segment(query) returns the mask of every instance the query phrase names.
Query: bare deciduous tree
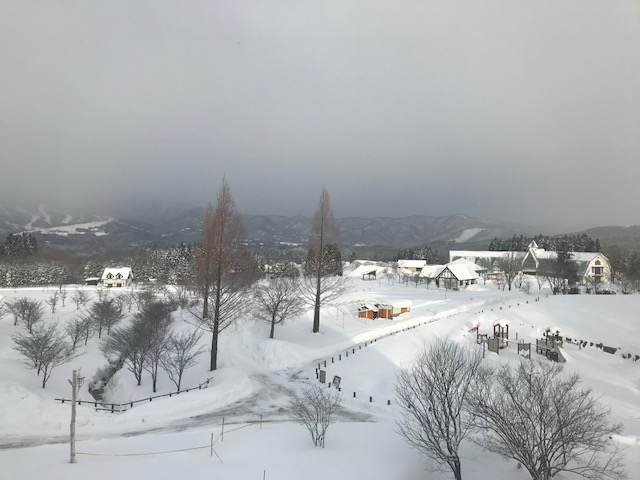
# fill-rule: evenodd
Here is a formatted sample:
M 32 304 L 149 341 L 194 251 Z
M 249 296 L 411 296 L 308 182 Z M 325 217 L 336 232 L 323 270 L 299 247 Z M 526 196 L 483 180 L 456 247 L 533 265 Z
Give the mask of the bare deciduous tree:
M 135 293 L 132 289 L 131 291 L 123 294 L 118 295 L 118 299 L 120 299 L 120 301 L 121 305 L 126 306 L 128 310 L 130 313 L 133 306 L 136 302 L 136 295 Z
M 498 290 L 504 291 L 504 290 L 506 286 L 506 278 L 503 272 L 495 272 L 492 276 L 492 282 L 497 286 Z
M 115 354 L 124 362 L 128 370 L 132 372 L 139 386 L 141 382 L 143 372 L 148 361 L 149 352 L 153 348 L 156 337 L 167 331 L 170 318 L 168 307 L 160 302 L 149 305 L 135 315 L 130 325 L 123 327 L 114 328 L 110 336 L 105 339 L 100 347 L 105 355 Z
M 170 336 L 166 344 L 166 350 L 160 361 L 162 367 L 176 387 L 180 392 L 182 377 L 185 370 L 194 366 L 197 364 L 197 358 L 203 351 L 202 347 L 196 348 L 202 336 L 202 332 L 197 331 L 175 333 Z
M 514 282 L 522 268 L 522 264 L 523 254 L 520 252 L 509 251 L 503 253 L 505 254 L 498 259 L 498 268 L 503 272 L 505 283 L 510 292 Z
M 532 281 L 528 277 L 523 279 L 520 285 L 520 289 L 525 293 L 528 295 L 529 293 L 530 295 L 532 285 Z
M 152 304 L 157 301 L 156 296 L 156 289 L 154 286 L 150 285 L 134 294 L 135 302 L 139 310 L 144 310 L 148 306 Z
M 144 321 L 147 325 L 149 336 L 148 340 L 149 346 L 143 364 L 143 368 L 152 376 L 152 388 L 154 393 L 156 392 L 158 375 L 162 359 L 166 353 L 166 348 L 170 333 L 172 321 L 170 306 L 163 302 L 155 302 L 147 307 L 140 315 L 144 315 Z
M 59 294 L 62 304 L 63 309 L 65 306 L 65 301 L 68 295 L 68 293 L 64 285 L 60 285 L 59 290 Z
M 565 375 L 561 365 L 549 362 L 523 361 L 515 370 L 506 366 L 497 371 L 491 380 L 478 385 L 472 400 L 482 432 L 477 440 L 480 445 L 490 451 L 519 462 L 529 473 L 534 480 L 548 480 L 561 473 L 569 473 L 586 479 L 621 479 L 625 477 L 620 451 L 611 437 L 621 431 L 621 425 L 609 424 L 610 409 L 599 402 L 594 396 L 590 388 L 583 387 L 578 374 Z
M 25 327 L 31 333 L 35 324 L 41 320 L 44 312 L 44 310 L 41 302 L 27 297 L 23 297 L 14 300 L 6 305 L 14 317 L 14 325 L 18 325 L 18 323 L 23 323 Z
M 68 322 L 65 328 L 68 337 L 71 343 L 71 349 L 75 351 L 82 338 L 85 337 L 86 339 L 86 334 L 85 329 L 88 322 L 84 318 L 78 317 Z
M 311 436 L 315 446 L 325 447 L 326 433 L 330 425 L 334 420 L 333 416 L 338 409 L 341 399 L 341 395 L 335 390 L 331 388 L 325 388 L 321 385 L 316 384 L 314 385 L 306 385 L 301 388 L 301 394 L 292 401 L 289 406 L 289 417 L 295 422 L 306 427 Z
M 50 298 L 44 301 L 49 305 L 49 306 L 51 310 L 51 313 L 54 314 L 58 303 L 59 297 L 59 292 L 56 290 L 54 290 Z
M 39 375 L 42 371 L 42 388 L 44 388 L 55 367 L 67 362 L 74 357 L 72 349 L 65 340 L 63 335 L 59 334 L 57 328 L 57 324 L 53 323 L 47 326 L 41 325 L 34 326 L 32 331 L 29 335 L 17 334 L 12 337 L 14 342 L 14 349 L 20 353 L 25 359 L 25 363 L 31 368 L 36 370 Z
M 113 299 L 106 300 L 100 300 L 92 304 L 87 314 L 87 318 L 89 318 L 93 324 L 96 331 L 99 339 L 104 329 L 107 331 L 107 335 L 111 333 L 111 329 L 123 319 L 123 315 L 120 305 Z
M 320 326 L 320 307 L 343 294 L 347 288 L 347 278 L 334 274 L 332 266 L 335 261 L 335 254 L 339 240 L 339 229 L 335 220 L 331 206 L 328 192 L 324 187 L 321 193 L 319 205 L 313 217 L 312 228 L 309 240 L 307 261 L 305 265 L 305 275 L 301 292 L 306 301 L 314 307 L 313 333 L 318 333 Z
M 202 310 L 191 309 L 192 314 L 197 320 L 196 325 L 212 333 L 210 367 L 213 372 L 217 367 L 218 343 L 219 334 L 227 327 L 250 311 L 251 307 L 248 293 L 251 286 L 257 277 L 257 271 L 244 243 L 245 231 L 227 182 L 223 180 L 215 208 L 210 203 L 206 211 L 203 228 L 203 237 L 196 251 L 195 270 L 195 278 L 201 301 Z
M 76 305 L 76 309 L 80 309 L 80 306 L 86 306 L 89 301 L 90 301 L 90 297 L 86 291 L 85 290 L 77 289 L 74 293 L 71 298 L 75 305 Z
M 275 325 L 284 323 L 285 319 L 301 314 L 304 310 L 305 302 L 300 296 L 300 284 L 298 279 L 289 277 L 278 277 L 270 280 L 266 280 L 257 285 L 254 298 L 255 302 L 255 315 L 262 320 L 267 322 L 271 325 L 269 338 L 274 338 Z
M 183 285 L 177 285 L 173 290 L 169 290 L 167 294 L 169 301 L 173 303 L 178 307 L 182 309 L 186 309 L 192 306 L 193 300 L 190 293 L 188 288 Z
M 632 278 L 628 275 L 623 273 L 618 273 L 618 280 L 617 284 L 623 294 L 629 294 L 633 292 L 637 291 L 637 282 Z
M 598 290 L 603 283 L 603 281 L 602 276 L 589 274 L 585 278 L 587 282 L 591 287 L 592 293 L 596 294 Z
M 473 429 L 473 413 L 468 408 L 467 401 L 474 383 L 487 372 L 481 367 L 482 357 L 480 350 L 472 351 L 454 342 L 440 339 L 435 341 L 430 347 L 419 354 L 412 368 L 401 370 L 397 377 L 395 387 L 397 397 L 402 410 L 402 416 L 397 423 L 399 432 L 409 444 L 431 459 L 438 470 L 451 471 L 456 480 L 462 480 L 461 460 L 458 453 L 462 442 Z
M 106 288 L 100 287 L 96 287 L 96 294 L 98 302 L 100 302 L 104 301 L 108 298 L 109 294 L 109 290 Z
M 487 275 L 492 273 L 494 269 L 494 261 L 492 258 L 486 257 L 482 257 L 477 260 L 476 264 L 484 268 L 486 271 L 483 275 L 484 283 L 486 286 Z

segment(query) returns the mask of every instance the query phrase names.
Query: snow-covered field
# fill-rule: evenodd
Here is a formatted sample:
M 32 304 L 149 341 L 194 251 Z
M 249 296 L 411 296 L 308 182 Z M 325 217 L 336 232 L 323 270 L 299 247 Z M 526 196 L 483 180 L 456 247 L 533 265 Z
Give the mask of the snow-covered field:
M 435 479 L 449 478 L 446 474 L 425 472 L 425 461 L 394 432 L 398 411 L 394 401 L 393 386 L 397 369 L 409 365 L 417 352 L 439 335 L 475 345 L 476 333 L 469 331 L 478 324 L 481 333 L 490 333 L 494 322 L 505 319 L 511 325 L 510 337 L 534 341 L 548 328 L 560 329 L 561 335 L 621 348 L 614 356 L 594 347 L 583 348 L 565 343 L 566 369 L 579 371 L 584 379 L 613 410 L 612 421 L 624 422 L 625 430 L 618 440 L 628 447 L 624 455 L 630 478 L 640 478 L 640 362 L 622 359 L 622 353 L 640 354 L 640 296 L 553 296 L 534 287 L 531 293 L 497 291 L 493 285 L 480 285 L 456 292 L 353 278 L 351 291 L 340 300 L 339 306 L 323 308 L 320 334 L 311 334 L 311 312 L 276 328 L 275 340 L 268 340 L 268 325 L 247 318 L 221 334 L 218 371 L 208 372 L 208 354 L 201 356 L 201 364 L 186 372 L 183 387 L 195 386 L 213 375 L 209 388 L 139 404 L 125 413 L 96 412 L 90 405 L 78 407 L 78 465 L 68 464 L 68 436 L 70 406 L 52 399 L 71 396 L 68 382 L 72 369 L 81 368 L 88 380 L 106 362 L 99 352 L 97 338 L 90 340 L 85 354 L 54 370 L 46 389 L 40 388 L 40 379 L 22 363 L 12 346 L 11 334 L 22 330 L 6 315 L 0 323 L 0 478 L 148 478 L 169 479 L 184 472 L 194 478 L 241 479 Z M 315 382 L 318 362 L 326 369 L 328 380 L 340 375 L 343 400 L 338 422 L 330 428 L 325 449 L 314 448 L 304 428 L 287 422 L 286 406 L 293 393 L 307 380 Z M 463 470 L 466 479 L 527 479 L 527 475 L 510 461 L 504 461 L 472 445 L 464 445 Z M 393 320 L 363 320 L 354 315 L 358 301 L 412 300 L 412 311 Z M 124 369 L 117 374 L 108 392 L 113 402 L 124 402 L 152 396 L 150 377 L 138 388 L 132 374 Z M 0 290 L 6 300 L 26 296 L 45 301 L 52 292 L 41 289 Z M 78 312 L 68 297 L 65 306 L 52 315 L 47 306 L 46 321 L 58 321 L 61 326 Z M 514 347 L 497 354 L 486 352 L 488 362 L 519 362 Z M 188 314 L 176 312 L 176 328 L 189 329 Z M 160 377 L 158 394 L 170 392 L 173 386 L 166 377 Z M 206 333 L 201 342 L 207 345 L 211 338 Z M 213 457 L 210 448 L 212 434 L 215 442 Z M 88 289 L 95 299 L 95 287 L 80 287 Z M 90 400 L 86 388 L 80 398 Z M 221 439 L 223 416 L 225 435 Z

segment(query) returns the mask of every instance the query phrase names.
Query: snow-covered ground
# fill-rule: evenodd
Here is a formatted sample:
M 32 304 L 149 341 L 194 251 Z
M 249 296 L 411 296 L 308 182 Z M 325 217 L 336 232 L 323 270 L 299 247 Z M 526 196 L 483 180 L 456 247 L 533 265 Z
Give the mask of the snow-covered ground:
M 14 326 L 10 315 L 0 321 L 0 460 L 2 478 L 112 478 L 117 477 L 172 478 L 183 471 L 196 478 L 245 479 L 287 479 L 354 478 L 385 479 L 449 479 L 445 473 L 425 473 L 425 461 L 394 432 L 398 411 L 394 401 L 393 386 L 397 369 L 410 365 L 416 353 L 436 337 L 443 336 L 475 346 L 476 333 L 469 330 L 478 324 L 481 333 L 489 333 L 497 319 L 510 322 L 510 337 L 534 341 L 548 328 L 558 329 L 565 336 L 621 348 L 614 356 L 596 348 L 565 344 L 568 371 L 578 370 L 587 384 L 613 409 L 612 421 L 624 422 L 625 428 L 619 441 L 628 447 L 625 456 L 630 478 L 640 478 L 640 362 L 622 359 L 622 353 L 640 354 L 639 296 L 553 296 L 534 287 L 530 296 L 519 292 L 498 292 L 493 285 L 478 285 L 459 292 L 389 283 L 387 279 L 370 281 L 352 278 L 352 288 L 335 307 L 323 308 L 320 334 L 311 334 L 311 312 L 276 328 L 275 340 L 267 339 L 269 326 L 247 318 L 221 334 L 218 371 L 208 372 L 208 354 L 202 355 L 200 364 L 187 372 L 182 385 L 189 387 L 213 377 L 209 388 L 142 403 L 124 413 L 100 412 L 88 405 L 78 406 L 78 465 L 69 465 L 67 444 L 70 407 L 52 399 L 70 396 L 68 381 L 72 369 L 81 367 L 88 380 L 104 362 L 96 337 L 90 341 L 85 354 L 54 370 L 46 389 L 40 388 L 40 379 L 24 365 L 12 346 L 11 335 L 23 328 Z M 338 422 L 329 429 L 325 450 L 314 448 L 304 428 L 287 422 L 286 404 L 303 381 L 316 381 L 315 372 L 319 362 L 329 378 L 340 375 L 343 400 Z M 510 461 L 504 461 L 470 444 L 463 448 L 464 477 L 482 480 L 491 478 L 524 479 L 528 477 Z M 355 317 L 358 301 L 412 300 L 412 311 L 393 320 L 366 320 Z M 124 369 L 117 374 L 108 392 L 113 402 L 124 402 L 152 395 L 149 377 L 137 388 L 132 374 Z M 70 287 L 66 305 L 53 315 L 47 307 L 46 321 L 58 321 L 61 326 L 76 315 L 76 307 L 70 300 L 74 287 Z M 38 289 L 0 290 L 7 300 L 25 295 L 43 301 L 51 296 L 51 291 Z M 486 352 L 488 362 L 519 362 L 515 349 L 509 348 L 499 356 Z M 193 328 L 186 313 L 176 312 L 176 329 Z M 173 386 L 166 377 L 160 377 L 158 394 L 170 392 Z M 215 442 L 213 457 L 209 448 L 212 434 Z M 211 336 L 204 334 L 202 345 L 207 345 Z M 80 398 L 91 399 L 85 388 Z M 94 287 L 80 287 L 88 289 L 95 299 Z M 220 438 L 224 416 L 225 434 Z

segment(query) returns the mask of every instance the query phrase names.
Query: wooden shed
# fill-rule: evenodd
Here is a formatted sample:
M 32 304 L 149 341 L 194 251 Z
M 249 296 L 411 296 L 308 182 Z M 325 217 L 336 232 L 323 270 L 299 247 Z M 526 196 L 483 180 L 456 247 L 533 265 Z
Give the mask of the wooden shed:
M 410 309 L 412 305 L 412 302 L 407 300 L 397 301 L 388 303 L 384 303 L 377 304 L 379 317 L 382 318 L 392 319 L 402 314 L 410 312 Z
M 367 319 L 374 320 L 379 317 L 379 310 L 376 305 L 362 304 L 358 309 L 358 317 Z

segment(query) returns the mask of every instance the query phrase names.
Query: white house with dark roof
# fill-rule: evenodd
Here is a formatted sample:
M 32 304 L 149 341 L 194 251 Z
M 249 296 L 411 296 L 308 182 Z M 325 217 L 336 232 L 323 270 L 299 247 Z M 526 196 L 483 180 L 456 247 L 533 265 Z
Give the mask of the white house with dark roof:
M 601 253 L 597 252 L 570 252 L 572 261 L 577 264 L 578 280 L 581 283 L 592 283 L 592 278 L 597 283 L 609 282 L 611 278 L 611 269 L 609 259 Z M 552 273 L 553 264 L 557 259 L 557 252 L 553 251 L 547 251 L 533 243 L 529 245 L 529 249 L 523 260 L 523 272 L 528 274 L 541 275 Z
M 133 276 L 131 268 L 127 267 L 120 267 L 118 268 L 105 268 L 101 278 L 103 285 L 107 287 L 125 287 L 131 285 L 133 280 Z
M 600 252 L 570 252 L 572 261 L 576 262 L 578 269 L 578 282 L 583 283 L 592 283 L 592 278 L 597 283 L 609 282 L 611 278 L 611 269 L 609 259 Z M 525 274 L 536 275 L 546 275 L 552 273 L 553 264 L 557 259 L 557 251 L 548 251 L 538 246 L 534 240 L 529 245 L 526 253 L 520 252 L 515 252 L 522 257 L 522 270 Z M 484 265 L 487 261 L 483 259 L 489 259 L 492 263 L 494 270 L 499 270 L 498 263 L 500 259 L 514 252 L 505 251 L 458 251 L 452 250 L 449 257 L 452 261 L 463 259 Z

